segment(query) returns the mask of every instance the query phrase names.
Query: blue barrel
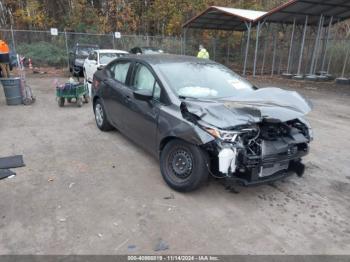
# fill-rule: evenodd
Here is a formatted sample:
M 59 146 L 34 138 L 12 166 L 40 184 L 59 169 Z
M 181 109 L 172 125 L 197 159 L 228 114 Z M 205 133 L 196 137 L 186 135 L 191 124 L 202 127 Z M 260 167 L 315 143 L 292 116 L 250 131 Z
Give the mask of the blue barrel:
M 22 104 L 23 100 L 21 89 L 21 80 L 18 76 L 17 78 L 0 78 L 0 80 L 4 89 L 4 93 L 6 98 L 6 101 L 7 105 L 18 105 Z

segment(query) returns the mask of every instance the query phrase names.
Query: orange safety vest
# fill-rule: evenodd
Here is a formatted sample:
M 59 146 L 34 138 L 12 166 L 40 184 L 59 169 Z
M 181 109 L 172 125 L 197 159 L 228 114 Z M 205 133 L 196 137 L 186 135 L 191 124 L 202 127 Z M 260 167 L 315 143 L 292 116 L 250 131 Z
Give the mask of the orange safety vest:
M 9 51 L 10 51 L 8 46 L 5 41 L 1 40 L 0 41 L 0 53 L 7 54 L 5 53 L 9 53 Z

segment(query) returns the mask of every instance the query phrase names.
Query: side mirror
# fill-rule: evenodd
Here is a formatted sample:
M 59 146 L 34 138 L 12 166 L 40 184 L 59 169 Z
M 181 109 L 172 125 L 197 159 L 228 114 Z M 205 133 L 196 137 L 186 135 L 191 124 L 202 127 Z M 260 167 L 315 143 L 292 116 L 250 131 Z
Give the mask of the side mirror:
M 97 70 L 101 70 L 105 67 L 102 65 L 101 65 L 97 67 Z M 97 64 L 97 63 L 96 62 L 96 64 Z
M 107 77 L 112 78 L 114 77 L 114 73 L 109 70 L 105 70 L 105 72 L 107 76 Z
M 153 97 L 153 92 L 150 90 L 138 90 L 133 92 L 134 94 L 135 99 L 137 99 L 143 101 L 148 101 L 152 99 Z

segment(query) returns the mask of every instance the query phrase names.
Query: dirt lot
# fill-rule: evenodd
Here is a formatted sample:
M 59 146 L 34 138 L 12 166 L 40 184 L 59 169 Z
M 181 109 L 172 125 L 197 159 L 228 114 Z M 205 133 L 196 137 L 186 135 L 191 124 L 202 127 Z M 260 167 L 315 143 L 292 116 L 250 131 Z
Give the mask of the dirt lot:
M 166 186 L 161 177 L 157 161 L 116 131 L 102 134 L 95 126 L 91 105 L 84 105 L 83 109 L 70 106 L 59 108 L 56 103 L 52 77 L 31 77 L 29 81 L 37 97 L 37 103 L 32 106 L 7 107 L 1 89 L 0 94 L 0 156 L 23 154 L 26 164 L 24 168 L 16 169 L 17 177 L 0 181 L 0 254 L 116 254 L 157 253 L 153 250 L 160 238 L 169 245 L 169 249 L 158 254 L 350 254 L 350 150 L 350 87 L 340 88 L 327 84 L 294 83 L 281 80 L 262 79 L 254 80 L 264 86 L 281 86 L 285 88 L 298 90 L 310 99 L 315 107 L 309 118 L 314 128 L 315 136 L 310 155 L 305 159 L 307 170 L 304 178 L 291 177 L 281 182 L 254 188 L 237 187 L 238 194 L 228 193 L 221 184 L 214 180 L 197 192 L 184 194 L 174 192 Z M 174 199 L 165 199 L 173 194 Z

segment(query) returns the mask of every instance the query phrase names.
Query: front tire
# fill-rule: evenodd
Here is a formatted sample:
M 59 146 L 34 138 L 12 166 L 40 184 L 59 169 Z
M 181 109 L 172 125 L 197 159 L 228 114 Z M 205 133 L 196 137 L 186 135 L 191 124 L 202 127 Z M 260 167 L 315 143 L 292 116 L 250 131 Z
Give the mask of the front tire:
M 99 98 L 97 100 L 94 105 L 94 111 L 96 124 L 98 128 L 102 131 L 109 131 L 113 129 L 113 128 L 109 122 L 106 115 L 104 106 Z
M 197 146 L 190 144 L 178 139 L 174 139 L 167 144 L 162 151 L 160 157 L 160 167 L 162 175 L 166 183 L 172 188 L 177 191 L 184 192 L 194 191 L 204 184 L 207 180 L 209 175 L 208 168 L 209 158 L 206 152 Z

